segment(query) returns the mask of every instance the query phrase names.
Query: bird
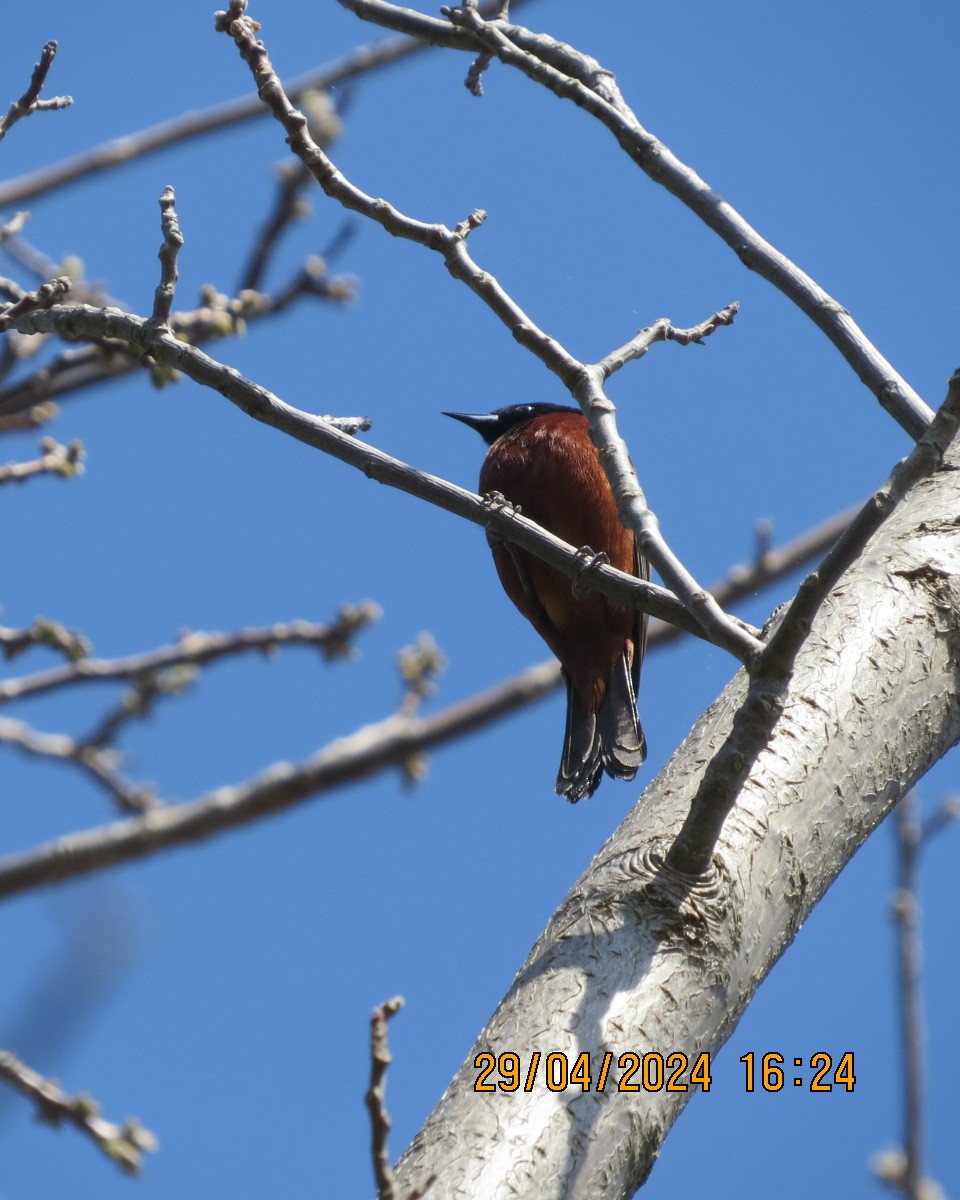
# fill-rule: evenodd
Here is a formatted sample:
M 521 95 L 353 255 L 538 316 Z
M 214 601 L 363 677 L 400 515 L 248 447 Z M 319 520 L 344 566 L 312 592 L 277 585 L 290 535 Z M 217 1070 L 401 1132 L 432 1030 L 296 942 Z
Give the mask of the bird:
M 646 742 L 635 707 L 640 669 L 646 642 L 646 615 L 594 591 L 578 598 L 569 578 L 518 546 L 492 538 L 493 557 L 502 586 L 520 613 L 529 620 L 559 661 L 567 695 L 566 727 L 556 791 L 572 803 L 593 796 L 603 776 L 631 780 L 646 757 Z M 579 409 L 552 403 L 518 403 L 484 414 L 443 412 L 478 432 L 489 447 L 480 472 L 479 493 L 501 498 L 547 530 L 574 546 L 588 547 L 620 570 L 649 580 L 649 566 L 632 533 L 621 524 L 614 495 L 589 433 L 588 421 Z

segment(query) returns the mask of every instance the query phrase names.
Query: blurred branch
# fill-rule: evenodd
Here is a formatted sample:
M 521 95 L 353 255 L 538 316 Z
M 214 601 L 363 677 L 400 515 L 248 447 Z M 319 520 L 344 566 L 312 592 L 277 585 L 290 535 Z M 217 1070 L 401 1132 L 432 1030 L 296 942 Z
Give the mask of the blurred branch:
M 81 635 L 56 622 L 43 617 L 37 617 L 29 628 L 19 630 L 0 627 L 0 651 L 6 660 L 11 660 L 31 647 L 40 645 L 49 646 L 63 653 L 69 661 L 75 661 L 89 655 L 91 648 L 89 642 Z
M 278 185 L 272 209 L 253 246 L 248 264 L 241 276 L 240 291 L 256 290 L 261 287 L 271 258 L 287 228 L 311 210 L 303 194 L 313 183 L 313 177 L 304 164 L 298 161 L 285 160 L 277 166 Z M 308 93 L 304 95 L 305 105 L 318 141 L 323 146 L 329 145 L 341 132 L 342 107 L 334 105 L 327 93 Z M 347 241 L 343 227 L 333 239 L 330 247 L 319 256 L 322 261 L 331 262 L 331 249 L 335 254 Z
M 42 474 L 53 474 L 67 479 L 83 473 L 84 444 L 78 440 L 72 441 L 65 447 L 49 436 L 41 441 L 41 455 L 37 460 L 10 463 L 0 467 L 0 486 L 12 483 L 21 483 L 34 476 Z
M 57 41 L 49 41 L 43 48 L 39 62 L 35 65 L 30 84 L 21 97 L 13 103 L 5 116 L 0 119 L 0 142 L 17 121 L 35 112 L 62 109 L 72 104 L 72 98 L 68 96 L 55 97 L 45 100 L 40 99 L 40 94 L 57 51 Z
M 654 182 L 666 188 L 726 242 L 748 268 L 755 271 L 794 302 L 829 339 L 880 403 L 914 439 L 919 437 L 934 413 L 875 347 L 843 307 L 785 255 L 764 239 L 738 212 L 665 145 L 643 127 L 619 91 L 613 73 L 591 57 L 566 44 L 503 20 L 488 21 L 472 4 L 440 8 L 447 22 L 380 0 L 339 0 L 340 4 L 362 18 L 382 26 L 476 54 L 491 55 L 594 116 L 611 132 L 625 152 Z
M 731 567 L 726 576 L 710 585 L 709 589 L 719 603 L 728 608 L 756 594 L 765 587 L 822 557 L 849 525 L 862 506 L 856 505 L 832 516 L 779 549 L 767 547 L 765 538 L 758 538 L 758 552 L 754 560 Z M 663 645 L 674 641 L 683 636 L 683 631 L 659 621 L 653 621 L 649 627 L 648 645 Z
M 920 1189 L 923 1173 L 924 1036 L 921 987 L 921 948 L 919 922 L 918 859 L 921 843 L 921 832 L 916 813 L 916 794 L 911 791 L 904 796 L 897 809 L 897 840 L 900 874 L 894 908 L 899 944 L 899 973 L 902 1045 L 904 1057 L 904 1166 L 903 1191 L 909 1200 L 922 1200 Z
M 65 734 L 53 734 L 37 731 L 23 721 L 0 718 L 0 743 L 17 748 L 30 755 L 55 759 L 77 766 L 112 796 L 121 812 L 141 814 L 157 807 L 159 802 L 149 789 L 132 783 L 122 777 L 116 770 L 116 753 L 89 741 L 80 740 Z
M 38 427 L 53 419 L 58 413 L 57 405 L 50 403 L 41 403 L 19 413 L 11 414 L 0 418 L 0 436 L 10 433 L 30 430 Z
M 35 1102 L 39 1119 L 54 1126 L 66 1123 L 71 1124 L 90 1139 L 127 1174 L 138 1174 L 142 1165 L 142 1154 L 157 1149 L 157 1138 L 134 1118 L 128 1119 L 121 1127 L 100 1117 L 98 1106 L 92 1098 L 84 1094 L 69 1096 L 54 1083 L 27 1067 L 8 1051 L 0 1051 L 0 1080 Z
M 893 916 L 897 932 L 899 998 L 903 1067 L 903 1147 L 877 1154 L 873 1164 L 874 1173 L 884 1183 L 910 1200 L 944 1200 L 945 1193 L 936 1181 L 924 1176 L 924 1058 L 925 1034 L 923 1022 L 922 977 L 922 941 L 920 928 L 919 881 L 920 854 L 929 837 L 936 835 L 957 817 L 956 801 L 947 801 L 938 813 L 925 824 L 920 821 L 916 792 L 905 793 L 896 810 L 896 841 L 899 875 L 893 906 Z
M 352 655 L 352 638 L 360 630 L 380 617 L 380 607 L 366 600 L 358 605 L 343 605 L 331 624 L 317 624 L 301 621 L 243 630 L 229 634 L 185 631 L 176 644 L 144 653 L 116 659 L 99 659 L 83 657 L 62 666 L 33 674 L 0 682 L 0 703 L 89 682 L 122 681 L 137 683 L 175 667 L 201 667 L 224 657 L 253 652 L 270 653 L 285 645 L 314 645 L 328 661 Z

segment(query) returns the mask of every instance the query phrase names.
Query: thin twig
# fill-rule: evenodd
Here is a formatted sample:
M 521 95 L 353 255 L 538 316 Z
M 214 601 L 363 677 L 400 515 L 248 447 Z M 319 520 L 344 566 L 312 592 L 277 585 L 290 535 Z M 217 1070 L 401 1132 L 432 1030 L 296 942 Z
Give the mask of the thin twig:
M 41 101 L 40 94 L 57 51 L 57 41 L 50 41 L 43 47 L 39 62 L 35 65 L 30 84 L 21 97 L 13 103 L 5 116 L 0 119 L 0 142 L 16 122 L 36 111 L 62 109 L 72 104 L 72 96 L 60 96 Z
M 874 1172 L 881 1181 L 910 1200 L 944 1200 L 945 1194 L 938 1183 L 924 1175 L 925 1040 L 922 988 L 922 946 L 919 889 L 920 855 L 926 843 L 956 819 L 959 810 L 956 799 L 948 799 L 937 813 L 925 822 L 921 820 L 916 792 L 908 791 L 897 806 L 895 832 L 899 873 L 892 909 L 897 939 L 897 971 L 902 1049 L 903 1083 L 903 1146 L 878 1153 L 873 1164 Z
M 64 734 L 45 733 L 34 729 L 22 721 L 0 718 L 0 743 L 14 747 L 32 756 L 54 759 L 74 765 L 107 791 L 121 812 L 127 814 L 141 814 L 156 808 L 159 802 L 150 789 L 130 782 L 118 773 L 115 766 L 116 755 L 111 751 Z
M 9 1051 L 0 1051 L 0 1079 L 14 1089 L 35 1102 L 39 1119 L 52 1125 L 70 1124 L 90 1139 L 127 1174 L 138 1174 L 142 1165 L 143 1153 L 155 1150 L 158 1144 L 155 1136 L 132 1117 L 119 1126 L 100 1117 L 97 1103 L 85 1093 L 71 1096 L 62 1091 L 57 1085 L 26 1066 Z
M 700 324 L 688 329 L 675 328 L 668 318 L 661 318 L 650 326 L 640 331 L 626 344 L 608 355 L 593 367 L 604 381 L 625 365 L 644 356 L 652 345 L 661 341 L 673 341 L 680 345 L 703 344 L 704 339 L 720 327 L 730 325 L 739 311 L 739 302 L 733 302 Z
M 175 190 L 169 184 L 159 196 L 163 241 L 158 255 L 161 265 L 161 280 L 156 288 L 151 323 L 168 326 L 172 309 L 178 277 L 177 265 L 179 252 L 184 243 L 175 206 Z
M 252 251 L 250 261 L 241 276 L 240 291 L 260 289 L 269 260 L 275 249 L 283 232 L 295 221 L 304 216 L 308 209 L 302 193 L 313 181 L 312 176 L 302 162 L 291 163 L 283 162 L 278 168 L 279 184 L 273 208 L 259 235 Z
M 922 1009 L 918 881 L 918 858 L 921 845 L 921 829 L 916 810 L 916 794 L 911 791 L 904 796 L 897 809 L 897 833 L 900 873 L 894 907 L 894 918 L 898 929 L 901 1026 L 904 1061 L 903 1095 L 904 1099 L 903 1129 L 904 1165 L 902 1189 L 908 1200 L 922 1200 L 923 1164 L 924 1040 Z
M 89 641 L 77 632 L 69 629 L 59 623 L 43 617 L 36 617 L 29 629 L 11 629 L 0 627 L 0 651 L 5 659 L 11 660 L 33 646 L 48 646 L 62 653 L 69 661 L 73 662 L 90 654 L 91 650 Z
M 265 276 L 269 262 L 283 234 L 291 224 L 309 213 L 309 205 L 303 194 L 313 182 L 313 176 L 302 162 L 283 161 L 277 170 L 279 184 L 272 209 L 255 242 L 248 265 L 241 276 L 240 291 L 259 289 Z M 304 97 L 311 111 L 312 123 L 319 144 L 325 146 L 333 142 L 341 131 L 342 105 L 334 105 L 327 93 L 307 93 Z
M 0 307 L 0 333 L 13 327 L 17 319 L 30 312 L 48 308 L 58 303 L 71 288 L 71 280 L 66 276 L 60 276 L 51 280 L 33 292 L 26 293 L 16 301 Z
M 394 1182 L 388 1147 L 388 1140 L 391 1123 L 385 1104 L 386 1074 L 392 1058 L 388 1043 L 388 1023 L 404 1005 L 404 998 L 397 996 L 374 1009 L 370 1024 L 370 1051 L 371 1061 L 370 1082 L 365 1097 L 366 1106 L 370 1115 L 373 1167 L 377 1190 L 377 1200 L 395 1200 Z
M 67 447 L 48 437 L 41 441 L 41 455 L 38 459 L 24 462 L 15 462 L 0 467 L 0 486 L 12 483 L 21 483 L 32 477 L 43 474 L 52 474 L 66 479 L 84 473 L 83 461 L 85 454 L 82 442 L 73 439 Z

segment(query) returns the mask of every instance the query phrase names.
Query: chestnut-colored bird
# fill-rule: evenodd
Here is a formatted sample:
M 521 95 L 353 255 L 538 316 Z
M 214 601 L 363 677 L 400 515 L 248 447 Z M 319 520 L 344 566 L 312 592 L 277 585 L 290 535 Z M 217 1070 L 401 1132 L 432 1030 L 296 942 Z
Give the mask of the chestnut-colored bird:
M 646 616 L 634 608 L 620 605 L 595 591 L 576 599 L 569 578 L 517 546 L 501 541 L 492 550 L 503 589 L 521 613 L 529 620 L 559 660 L 567 690 L 567 714 L 563 753 L 555 789 L 573 803 L 594 794 L 604 771 L 613 778 L 632 779 L 647 755 L 645 740 L 636 712 L 636 695 L 646 638 Z M 615 568 L 649 580 L 649 565 L 639 551 L 633 534 L 619 522 L 615 498 L 588 432 L 588 421 L 578 409 L 546 403 L 508 405 L 489 414 L 444 413 L 474 428 L 490 447 L 480 471 L 480 494 L 499 493 L 527 517 L 574 546 L 604 553 Z

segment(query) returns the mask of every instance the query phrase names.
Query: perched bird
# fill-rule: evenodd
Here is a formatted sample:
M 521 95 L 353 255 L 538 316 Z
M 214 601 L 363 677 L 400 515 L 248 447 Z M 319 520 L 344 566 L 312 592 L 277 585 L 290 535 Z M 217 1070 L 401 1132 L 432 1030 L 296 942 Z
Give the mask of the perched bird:
M 632 779 L 646 755 L 645 739 L 637 718 L 636 695 L 646 638 L 646 616 L 634 608 L 619 605 L 594 590 L 578 600 L 567 577 L 515 545 L 500 541 L 493 548 L 495 564 L 505 592 L 559 659 L 567 691 L 566 731 L 556 791 L 572 802 L 592 796 L 604 771 L 613 778 Z M 489 414 L 443 413 L 475 429 L 490 447 L 480 471 L 480 494 L 499 493 L 526 516 L 574 546 L 604 553 L 615 568 L 648 580 L 650 570 L 631 533 L 619 522 L 615 498 L 588 432 L 588 421 L 578 409 L 546 403 L 508 405 Z

